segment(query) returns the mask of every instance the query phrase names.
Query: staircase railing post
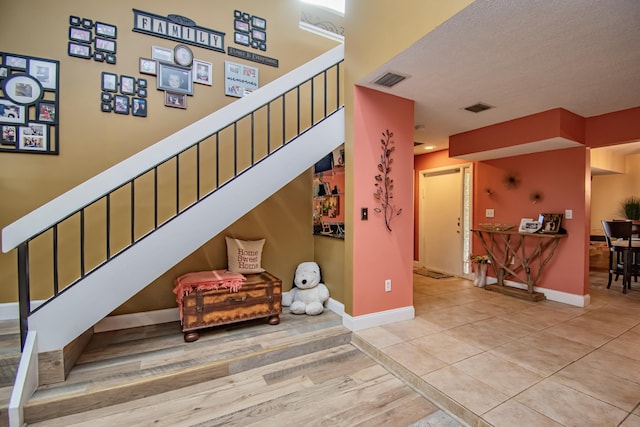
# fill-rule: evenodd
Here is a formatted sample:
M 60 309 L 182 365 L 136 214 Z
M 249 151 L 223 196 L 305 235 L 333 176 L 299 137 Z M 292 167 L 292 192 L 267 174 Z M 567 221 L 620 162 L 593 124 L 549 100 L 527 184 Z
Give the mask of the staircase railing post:
M 30 296 L 28 248 L 28 242 L 24 242 L 18 246 L 18 279 L 19 291 L 18 295 L 19 303 L 19 317 L 20 327 L 21 349 L 23 349 L 26 341 L 26 337 L 28 329 L 28 318 L 30 310 Z

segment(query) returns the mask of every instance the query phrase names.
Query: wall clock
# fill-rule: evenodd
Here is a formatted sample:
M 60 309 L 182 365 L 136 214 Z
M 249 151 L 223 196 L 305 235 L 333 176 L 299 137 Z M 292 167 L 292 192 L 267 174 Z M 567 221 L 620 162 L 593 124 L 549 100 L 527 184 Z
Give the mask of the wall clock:
M 193 59 L 193 54 L 191 50 L 188 46 L 182 44 L 178 44 L 174 49 L 174 60 L 176 64 L 186 67 L 191 66 Z

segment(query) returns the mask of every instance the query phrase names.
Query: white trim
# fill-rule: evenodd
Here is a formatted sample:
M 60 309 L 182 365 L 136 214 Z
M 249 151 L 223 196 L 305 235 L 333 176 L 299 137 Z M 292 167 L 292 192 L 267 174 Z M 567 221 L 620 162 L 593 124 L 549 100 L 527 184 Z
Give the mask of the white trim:
M 337 314 L 341 316 L 344 316 L 344 304 L 343 304 L 336 300 L 330 297 L 326 304 L 326 308 Z
M 534 287 L 534 291 L 543 293 L 547 299 L 553 301 L 580 307 L 587 307 L 590 303 L 590 294 L 582 295 L 573 294 L 546 288 L 538 287 Z M 522 283 L 505 280 L 505 285 L 507 285 L 521 289 L 527 289 L 527 285 Z M 495 278 L 492 278 L 494 283 L 497 282 Z
M 24 424 L 24 405 L 37 389 L 39 381 L 38 372 L 38 359 L 37 342 L 36 338 L 37 332 L 33 331 L 29 331 L 27 335 L 22 353 L 8 407 L 9 427 L 22 427 Z
M 19 305 L 16 301 L 11 303 L 0 303 L 0 320 L 15 320 L 19 319 Z M 35 301 L 31 301 L 31 310 L 34 310 L 45 302 L 44 300 L 39 300 Z
M 415 311 L 413 305 L 405 307 L 367 314 L 361 316 L 353 317 L 345 313 L 343 315 L 343 326 L 352 331 L 357 331 L 400 321 L 409 320 L 413 319 L 415 316 Z
M 105 317 L 94 326 L 94 333 L 132 328 L 171 322 L 180 320 L 178 307 L 174 308 L 136 313 L 112 316 Z

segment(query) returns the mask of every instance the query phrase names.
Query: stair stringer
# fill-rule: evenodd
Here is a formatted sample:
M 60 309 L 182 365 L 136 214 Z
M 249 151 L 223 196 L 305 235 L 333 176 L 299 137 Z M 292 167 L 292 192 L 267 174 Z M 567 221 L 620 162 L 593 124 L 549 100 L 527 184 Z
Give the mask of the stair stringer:
M 158 229 L 64 292 L 28 317 L 29 329 L 37 331 L 37 347 L 39 353 L 61 349 L 149 284 L 179 262 L 310 167 L 325 155 L 344 143 L 344 108 L 339 110 L 308 130 L 186 211 Z

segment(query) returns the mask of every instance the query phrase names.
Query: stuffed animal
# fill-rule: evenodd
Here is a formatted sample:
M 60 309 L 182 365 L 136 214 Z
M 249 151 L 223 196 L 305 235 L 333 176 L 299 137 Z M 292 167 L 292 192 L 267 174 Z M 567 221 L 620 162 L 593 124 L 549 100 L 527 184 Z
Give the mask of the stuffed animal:
M 322 313 L 324 309 L 324 304 L 329 298 L 329 291 L 325 284 L 321 282 L 321 271 L 319 265 L 314 262 L 303 262 L 297 266 L 291 291 L 282 293 L 282 306 L 289 306 L 291 314 L 298 314 L 317 315 Z

